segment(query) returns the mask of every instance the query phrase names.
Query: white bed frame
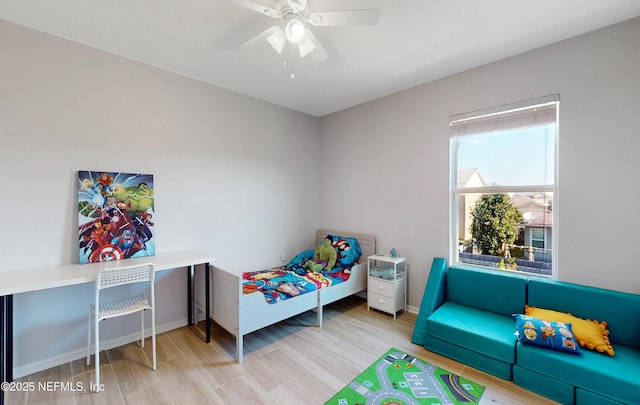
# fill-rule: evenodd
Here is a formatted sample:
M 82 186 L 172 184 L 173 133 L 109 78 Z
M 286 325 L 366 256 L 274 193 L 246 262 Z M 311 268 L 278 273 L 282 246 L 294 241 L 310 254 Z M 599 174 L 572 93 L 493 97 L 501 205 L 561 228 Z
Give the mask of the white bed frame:
M 252 332 L 312 309 L 317 311 L 317 326 L 322 327 L 323 306 L 365 290 L 367 286 L 367 257 L 375 253 L 375 237 L 371 235 L 350 233 L 338 231 L 318 230 L 316 234 L 316 241 L 318 245 L 323 241 L 327 234 L 356 238 L 362 250 L 358 265 L 353 267 L 349 279 L 342 283 L 327 287 L 273 304 L 268 304 L 262 293 L 243 294 L 241 275 L 232 273 L 216 267 L 212 267 L 213 280 L 212 319 L 236 337 L 236 358 L 239 364 L 243 361 L 243 337 Z

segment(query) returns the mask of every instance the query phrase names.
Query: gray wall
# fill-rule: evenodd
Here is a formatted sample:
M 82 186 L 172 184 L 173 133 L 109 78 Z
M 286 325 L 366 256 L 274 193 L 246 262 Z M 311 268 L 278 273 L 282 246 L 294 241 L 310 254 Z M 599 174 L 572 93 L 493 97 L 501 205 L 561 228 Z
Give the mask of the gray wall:
M 419 307 L 433 257 L 449 257 L 449 182 L 449 140 L 448 119 L 450 115 L 503 105 L 556 93 L 560 94 L 558 207 L 559 222 L 555 225 L 558 247 L 556 266 L 559 279 L 640 294 L 640 278 L 636 253 L 640 220 L 637 203 L 640 199 L 640 167 L 638 163 L 640 95 L 640 18 L 629 21 L 424 85 L 322 118 L 322 154 L 328 159 L 322 173 L 323 195 L 339 196 L 334 204 L 326 204 L 322 224 L 329 227 L 338 226 L 376 234 L 378 250 L 386 253 L 394 246 L 410 262 L 409 303 L 415 310 Z M 342 170 L 341 181 L 336 181 L 337 170 Z M 590 252 L 599 252 L 596 261 Z
M 315 230 L 319 225 L 319 193 L 316 187 L 319 163 L 319 119 L 288 110 L 193 80 L 0 20 L 0 173 L 3 192 L 0 201 L 0 271 L 78 262 L 77 243 L 77 170 L 104 170 L 154 174 L 156 203 L 156 244 L 158 252 L 191 248 L 204 249 L 218 258 L 217 265 L 239 272 L 279 264 L 281 252 L 289 256 L 314 245 Z M 44 368 L 70 356 L 80 357 L 86 342 L 87 310 L 94 286 L 84 285 L 15 296 L 16 375 Z M 186 277 L 184 268 L 158 276 L 158 324 L 168 328 L 186 323 Z M 128 326 L 105 332 L 105 341 L 137 331 L 138 322 L 133 320 Z

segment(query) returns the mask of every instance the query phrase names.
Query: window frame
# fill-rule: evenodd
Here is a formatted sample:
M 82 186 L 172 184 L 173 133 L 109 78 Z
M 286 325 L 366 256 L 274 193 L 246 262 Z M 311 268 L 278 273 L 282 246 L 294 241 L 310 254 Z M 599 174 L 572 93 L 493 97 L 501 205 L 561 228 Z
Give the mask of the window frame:
M 551 193 L 552 218 L 551 259 L 552 266 L 551 275 L 544 275 L 527 272 L 520 272 L 524 275 L 548 277 L 558 279 L 558 202 L 559 198 L 558 191 L 559 166 L 558 162 L 559 150 L 560 98 L 558 94 L 549 96 L 462 114 L 450 115 L 450 195 L 449 222 L 450 250 L 449 254 L 451 263 L 462 264 L 488 270 L 493 268 L 488 266 L 476 265 L 460 262 L 459 256 L 460 196 L 466 194 L 504 194 L 527 193 Z M 496 116 L 514 111 L 531 109 L 543 105 L 555 105 L 555 126 L 553 160 L 554 171 L 553 178 L 553 184 L 533 185 L 522 185 L 504 186 L 494 185 L 482 187 L 458 187 L 458 138 L 484 133 L 490 133 L 496 131 L 481 131 L 464 134 L 454 131 L 454 123 L 473 119 L 477 117 L 487 117 Z M 545 248 L 549 248 L 546 239 L 546 232 L 543 227 Z M 526 127 L 522 125 L 511 129 Z

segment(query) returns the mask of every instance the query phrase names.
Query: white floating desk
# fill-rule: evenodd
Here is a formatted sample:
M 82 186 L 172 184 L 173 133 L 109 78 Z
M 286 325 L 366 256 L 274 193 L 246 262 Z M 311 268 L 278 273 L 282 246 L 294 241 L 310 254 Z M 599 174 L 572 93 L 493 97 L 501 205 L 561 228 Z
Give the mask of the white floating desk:
M 160 271 L 185 267 L 189 267 L 188 276 L 188 300 L 187 307 L 189 325 L 194 325 L 194 277 L 195 265 L 205 264 L 205 294 L 206 318 L 207 324 L 204 338 L 207 344 L 210 340 L 210 290 L 209 265 L 216 258 L 198 250 L 185 250 L 171 252 L 159 253 L 154 256 L 148 256 L 117 261 L 83 264 L 71 264 L 6 271 L 0 271 L 0 361 L 1 382 L 11 381 L 13 377 L 13 294 L 22 293 L 95 282 L 98 272 L 106 268 L 144 263 L 154 263 L 156 271 Z M 4 404 L 4 392 L 0 390 L 0 404 Z

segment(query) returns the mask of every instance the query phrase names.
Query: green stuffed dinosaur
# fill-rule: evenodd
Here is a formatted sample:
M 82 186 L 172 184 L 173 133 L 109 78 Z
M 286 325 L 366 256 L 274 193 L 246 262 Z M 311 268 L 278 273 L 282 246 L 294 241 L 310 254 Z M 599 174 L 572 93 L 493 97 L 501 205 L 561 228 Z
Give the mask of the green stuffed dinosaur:
M 304 268 L 310 271 L 316 272 L 320 272 L 324 270 L 328 271 L 332 269 L 336 262 L 337 258 L 337 253 L 333 247 L 329 239 L 325 238 L 322 245 L 317 246 L 315 250 L 314 259 L 310 260 L 305 263 Z

